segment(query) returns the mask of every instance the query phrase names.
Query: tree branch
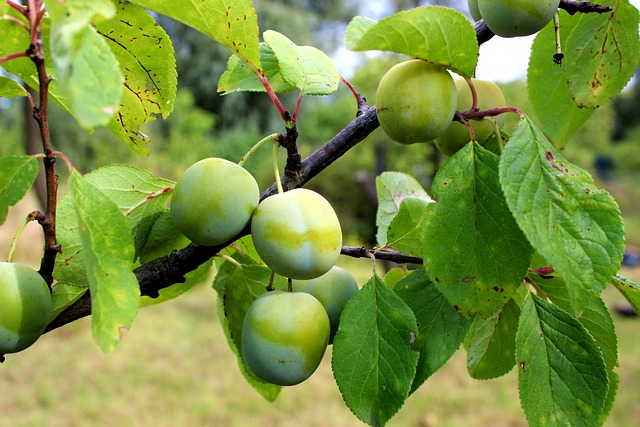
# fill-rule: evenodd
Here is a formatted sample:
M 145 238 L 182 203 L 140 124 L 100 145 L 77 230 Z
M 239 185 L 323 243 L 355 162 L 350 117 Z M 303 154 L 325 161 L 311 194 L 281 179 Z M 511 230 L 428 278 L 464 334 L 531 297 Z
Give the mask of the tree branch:
M 571 15 L 573 15 L 576 13 L 600 13 L 598 14 L 609 12 L 612 10 L 610 7 L 585 1 L 561 0 L 560 3 L 559 8 L 564 10 Z

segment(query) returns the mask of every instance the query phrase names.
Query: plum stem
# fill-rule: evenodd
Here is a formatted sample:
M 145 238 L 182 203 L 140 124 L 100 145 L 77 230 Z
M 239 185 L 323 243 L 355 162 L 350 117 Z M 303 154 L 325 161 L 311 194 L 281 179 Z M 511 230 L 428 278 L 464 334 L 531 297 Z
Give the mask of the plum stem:
M 260 148 L 267 143 L 271 141 L 276 141 L 279 137 L 279 133 L 274 133 L 267 136 L 254 145 L 241 159 L 238 163 L 239 166 L 243 166 L 250 157 Z
M 280 175 L 278 163 L 277 153 L 280 146 L 277 140 L 274 142 L 272 159 L 273 163 L 273 168 L 275 176 L 275 179 L 278 191 L 279 194 L 284 193 L 284 191 Z

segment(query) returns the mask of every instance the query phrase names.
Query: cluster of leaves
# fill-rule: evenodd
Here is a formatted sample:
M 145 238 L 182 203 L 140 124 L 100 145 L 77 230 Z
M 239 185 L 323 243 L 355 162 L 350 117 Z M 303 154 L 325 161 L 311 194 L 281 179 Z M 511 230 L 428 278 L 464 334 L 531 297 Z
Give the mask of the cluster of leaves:
M 529 74 L 530 95 L 540 127 L 523 112 L 500 157 L 471 142 L 441 166 L 428 193 L 410 175 L 389 171 L 378 177 L 377 253 L 396 251 L 423 258 L 424 268 L 392 270 L 382 278 L 374 275 L 346 306 L 333 345 L 332 364 L 336 381 L 347 405 L 358 418 L 371 425 L 384 425 L 414 392 L 463 345 L 467 350 L 469 375 L 479 379 L 495 378 L 517 367 L 522 407 L 531 425 L 601 425 L 612 408 L 617 388 L 617 345 L 613 322 L 599 293 L 610 283 L 640 310 L 640 288 L 617 274 L 624 250 L 624 229 L 618 205 L 607 192 L 597 188 L 589 173 L 565 160 L 557 148 L 587 120 L 593 109 L 614 97 L 630 79 L 640 58 L 637 10 L 624 1 L 603 1 L 614 9 L 610 14 L 561 15 L 565 66 L 552 65 L 555 41 L 552 25 L 540 32 L 533 46 Z M 330 95 L 336 91 L 342 77 L 326 55 L 313 47 L 298 46 L 276 31 L 265 31 L 260 42 L 256 13 L 249 0 L 199 2 L 146 0 L 123 2 L 77 0 L 49 5 L 41 27 L 48 73 L 54 79 L 47 92 L 52 99 L 73 114 L 86 129 L 105 125 L 136 152 L 148 152 L 141 124 L 170 114 L 177 89 L 171 40 L 143 7 L 197 29 L 233 52 L 218 86 L 219 92 L 266 91 L 291 129 L 296 120 L 281 105 L 276 93 L 297 90 L 302 95 Z M 128 165 L 113 165 L 82 175 L 72 171 L 68 192 L 58 203 L 57 239 L 62 249 L 55 262 L 52 321 L 90 294 L 93 334 L 100 347 L 108 352 L 117 346 L 122 329 L 130 327 L 139 307 L 176 297 L 204 278 L 213 265 L 209 257 L 222 249 L 225 257 L 217 261 L 215 283 L 224 330 L 244 376 L 266 399 L 275 400 L 281 388 L 259 380 L 248 371 L 241 357 L 241 325 L 249 305 L 270 283 L 271 271 L 261 263 L 248 237 L 227 248 L 215 248 L 180 284 L 141 293 L 140 272 L 149 264 L 156 270 L 166 255 L 188 243 L 173 226 L 166 207 L 174 183 Z M 356 16 L 346 30 L 347 46 L 354 50 L 384 50 L 424 59 L 470 78 L 477 64 L 479 47 L 474 27 L 460 12 L 444 7 L 420 7 L 376 21 Z M 34 157 L 14 156 L 0 159 L 0 220 L 33 184 L 38 167 Z M 29 33 L 16 23 L 21 14 L 5 4 L 0 12 L 11 19 L 0 20 L 0 57 L 8 57 L 16 46 L 30 46 Z M 27 56 L 3 62 L 5 69 L 36 89 L 41 81 Z M 12 80 L 0 76 L 0 97 L 26 95 L 24 89 Z M 276 277 L 276 287 L 286 287 L 285 279 Z

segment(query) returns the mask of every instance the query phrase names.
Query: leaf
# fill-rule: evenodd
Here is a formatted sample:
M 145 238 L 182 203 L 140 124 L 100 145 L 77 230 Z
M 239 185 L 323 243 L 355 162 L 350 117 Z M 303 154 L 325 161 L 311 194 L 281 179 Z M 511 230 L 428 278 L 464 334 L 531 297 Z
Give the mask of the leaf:
M 598 425 L 604 425 L 610 414 L 613 408 L 616 399 L 619 386 L 620 382 L 620 375 L 615 372 L 609 372 L 609 388 L 606 399 L 604 408 L 599 420 Z
M 421 229 L 426 216 L 426 209 L 430 202 L 422 199 L 412 198 L 404 198 L 400 204 L 400 208 L 388 227 L 387 240 L 387 245 L 397 250 L 410 255 L 418 256 L 422 256 Z
M 27 92 L 25 88 L 19 83 L 15 80 L 0 76 L 0 97 L 11 98 L 16 97 L 27 96 Z
M 498 178 L 498 157 L 477 144 L 468 144 L 447 160 L 438 171 L 434 179 L 431 191 L 436 202 L 427 208 L 422 235 L 424 265 L 429 276 L 449 302 L 468 318 L 476 315 L 489 316 L 499 310 L 511 297 L 521 282 L 528 268 L 531 255 L 531 249 L 512 216 L 504 199 Z
M 337 89 L 341 78 L 335 66 L 328 56 L 321 51 L 311 46 L 297 46 L 285 36 L 275 31 L 267 30 L 263 35 L 265 41 L 273 51 L 278 61 L 280 72 L 285 82 L 298 89 L 303 93 L 309 95 L 328 95 L 334 93 Z
M 52 311 L 49 322 L 50 321 L 54 320 L 57 316 L 74 303 L 87 292 L 87 288 L 76 286 L 72 284 L 68 284 L 63 282 L 57 281 L 52 291 Z
M 99 125 L 106 125 L 117 111 L 122 93 L 123 76 L 120 71 L 117 60 L 102 37 L 89 25 L 96 15 L 107 18 L 113 16 L 115 9 L 113 3 L 108 0 L 95 0 L 89 8 L 83 0 L 71 0 L 64 2 L 56 2 L 46 7 L 51 17 L 51 55 L 56 78 L 60 85 L 60 89 L 71 111 L 81 126 L 89 129 Z
M 136 257 L 143 264 L 153 260 L 159 257 L 167 255 L 173 251 L 187 246 L 190 242 L 175 226 L 173 219 L 168 209 L 166 209 L 145 215 L 132 229 L 136 243 Z
M 207 35 L 229 49 L 252 68 L 257 71 L 261 70 L 257 15 L 250 0 L 214 0 L 197 2 L 189 0 L 134 0 L 133 3 L 179 21 Z
M 0 157 L 0 224 L 4 223 L 6 219 L 9 207 L 14 205 L 21 200 L 34 183 L 37 177 L 39 166 L 35 157 L 24 155 L 11 155 L 13 156 Z
M 345 402 L 352 412 L 362 421 L 372 426 L 382 426 L 399 410 L 408 396 L 415 373 L 419 354 L 411 350 L 411 343 L 417 330 L 416 319 L 411 309 L 375 275 L 371 280 L 360 289 L 349 301 L 341 314 L 340 325 L 333 342 L 332 366 L 336 381 Z
M 614 286 L 627 300 L 634 309 L 636 313 L 640 313 L 640 286 L 636 284 L 628 279 L 620 275 L 615 275 L 611 280 L 611 282 Z
M 500 180 L 508 205 L 518 224 L 531 244 L 540 254 L 570 286 L 569 295 L 573 312 L 579 314 L 592 299 L 603 289 L 607 282 L 619 269 L 624 251 L 624 229 L 619 207 L 609 193 L 596 187 L 592 178 L 587 172 L 566 161 L 538 130 L 528 117 L 524 115 L 505 148 L 500 161 Z
M 522 308 L 516 341 L 516 357 L 519 365 L 518 376 L 520 400 L 529 424 L 533 426 L 563 426 L 568 425 L 597 426 L 604 406 L 608 391 L 608 376 L 603 358 L 593 339 L 581 324 L 566 312 L 535 295 L 530 295 Z
M 591 117 L 595 110 L 587 108 L 580 108 L 574 101 L 569 91 L 566 64 L 561 66 L 554 63 L 553 56 L 556 52 L 555 47 L 555 33 L 553 24 L 547 26 L 538 33 L 532 45 L 527 77 L 527 85 L 529 98 L 536 116 L 547 135 L 557 148 L 562 148 L 582 125 Z M 567 36 L 575 26 L 578 17 L 569 16 L 565 11 L 560 10 L 561 29 L 560 33 L 562 46 L 565 46 Z
M 346 30 L 346 42 L 349 49 L 357 51 L 380 50 L 400 53 L 441 65 L 465 76 L 471 77 L 477 62 L 479 49 L 473 25 L 462 13 L 450 8 L 435 6 L 424 6 L 396 13 L 377 22 L 361 17 L 353 18 Z
M 376 217 L 377 234 L 376 239 L 380 246 L 385 246 L 387 243 L 387 233 L 389 225 L 398 212 L 402 201 L 406 198 L 417 198 L 429 202 L 433 201 L 416 179 L 409 175 L 399 172 L 384 172 L 376 178 L 376 187 L 378 198 L 378 205 Z
M 496 378 L 506 374 L 512 369 L 516 362 L 515 356 L 516 344 L 516 335 L 518 327 L 518 320 L 520 313 L 520 309 L 514 300 L 510 300 L 500 311 L 485 319 L 479 316 L 475 318 L 469 333 L 469 345 L 467 357 L 467 368 L 471 377 L 482 380 Z
M 640 40 L 638 34 L 638 26 L 640 22 L 640 15 L 637 9 L 625 1 L 605 0 L 600 3 L 612 7 L 612 12 L 601 14 L 592 13 L 580 14 L 580 18 L 565 44 L 567 76 L 569 83 L 569 89 L 577 104 L 585 107 L 596 108 L 607 102 L 620 92 L 633 76 L 640 60 Z
M 251 386 L 268 401 L 274 401 L 283 387 L 265 382 L 254 375 L 247 366 L 242 356 L 242 329 L 245 316 L 250 306 L 257 296 L 265 292 L 271 276 L 271 271 L 268 267 L 259 265 L 248 256 L 237 252 L 232 256 L 238 264 L 228 261 L 221 264 L 213 285 L 219 295 L 218 305 L 221 322 L 230 347 L 237 357 L 240 371 Z M 277 285 L 278 289 L 286 289 L 286 283 L 283 278 L 276 276 L 278 281 Z
M 92 307 L 92 330 L 94 338 L 103 351 L 112 351 L 119 341 L 123 331 L 130 327 L 138 309 L 140 294 L 139 284 L 133 272 L 134 243 L 125 219 L 115 204 L 89 183 L 78 173 L 74 171 L 69 180 L 71 198 L 77 215 L 82 248 L 91 295 Z
M 124 88 L 118 112 L 107 125 L 108 129 L 139 154 L 149 154 L 147 145 L 149 138 L 139 130 L 141 126 L 159 117 L 166 119 L 173 110 L 177 91 L 177 75 L 174 51 L 171 40 L 163 28 L 143 9 L 129 3 L 120 2 L 117 8 L 117 13 L 113 18 L 96 23 L 95 28 L 105 40 L 120 65 L 120 71 L 124 77 Z
M 223 73 L 218 83 L 217 91 L 224 95 L 234 92 L 240 92 L 244 91 L 255 92 L 266 92 L 266 89 L 252 69 L 236 55 L 232 55 L 229 59 L 227 66 L 227 70 Z M 260 43 L 260 59 L 264 74 L 275 93 L 280 93 L 294 90 L 294 87 L 285 82 L 280 72 L 280 67 L 277 59 L 272 49 L 265 43 Z
M 464 317 L 450 305 L 422 270 L 417 270 L 398 282 L 394 287 L 394 292 L 411 308 L 415 315 L 419 326 L 417 337 L 411 348 L 420 353 L 415 376 L 412 385 L 411 392 L 416 391 L 430 376 L 436 372 L 445 364 L 461 345 L 471 325 L 471 321 Z

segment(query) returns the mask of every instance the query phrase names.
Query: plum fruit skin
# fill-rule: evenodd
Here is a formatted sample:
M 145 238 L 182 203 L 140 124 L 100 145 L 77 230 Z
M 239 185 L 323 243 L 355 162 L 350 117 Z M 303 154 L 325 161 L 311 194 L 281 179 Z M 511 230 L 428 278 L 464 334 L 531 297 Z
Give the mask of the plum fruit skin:
M 487 26 L 492 32 L 499 36 L 506 38 L 531 35 L 539 31 L 551 21 L 559 5 L 560 0 L 477 0 L 479 13 Z

